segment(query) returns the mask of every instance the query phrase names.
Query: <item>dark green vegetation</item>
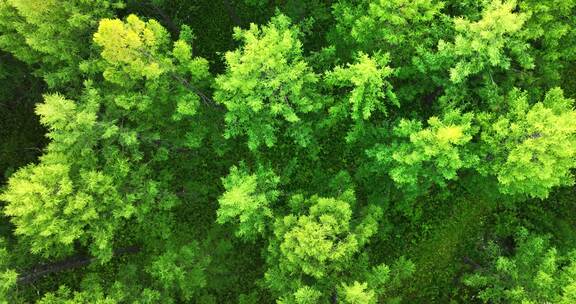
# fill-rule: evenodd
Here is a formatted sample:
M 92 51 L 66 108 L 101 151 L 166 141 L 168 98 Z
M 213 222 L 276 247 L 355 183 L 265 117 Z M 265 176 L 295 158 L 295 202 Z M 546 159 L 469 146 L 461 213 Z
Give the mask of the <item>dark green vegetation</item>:
M 0 0 L 0 304 L 9 303 L 283 303 L 365 303 L 576 303 L 576 199 L 573 174 L 576 167 L 576 0 L 460 1 L 444 0 L 197 0 Z

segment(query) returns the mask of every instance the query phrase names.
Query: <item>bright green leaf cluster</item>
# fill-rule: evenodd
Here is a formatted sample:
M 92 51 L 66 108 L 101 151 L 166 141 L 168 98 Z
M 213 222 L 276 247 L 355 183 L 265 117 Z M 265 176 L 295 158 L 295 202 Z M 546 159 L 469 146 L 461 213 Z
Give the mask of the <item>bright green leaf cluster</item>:
M 166 64 L 161 58 L 157 58 L 159 52 L 166 48 L 169 40 L 167 31 L 155 20 L 144 22 L 134 15 L 127 16 L 125 23 L 117 19 L 104 19 L 100 21 L 98 30 L 94 35 L 94 40 L 96 44 L 102 47 L 102 51 L 101 55 L 110 65 L 104 72 L 104 77 L 112 82 L 121 84 L 126 82 L 125 78 L 141 78 L 152 79 L 156 78 L 165 72 Z
M 280 179 L 271 171 L 263 169 L 258 170 L 255 174 L 249 174 L 244 170 L 235 166 L 231 168 L 230 173 L 223 181 L 224 187 L 226 191 L 219 199 L 219 208 L 217 212 L 217 222 L 222 223 L 232 222 L 236 224 L 236 235 L 241 238 L 254 239 L 256 236 L 264 234 L 269 223 L 273 218 L 272 205 L 278 198 L 279 192 L 276 188 Z
M 548 303 L 568 304 L 576 301 L 576 261 L 574 253 L 563 257 L 555 248 L 550 248 L 546 239 L 528 234 L 526 230 L 521 230 L 517 237 L 518 245 L 514 255 L 510 257 L 500 256 L 494 257 L 491 266 L 484 272 L 478 272 L 465 278 L 465 284 L 480 290 L 479 297 L 484 303 L 512 303 L 525 304 Z
M 471 168 L 478 163 L 478 159 L 469 144 L 477 130 L 473 125 L 473 117 L 471 113 L 462 114 L 458 111 L 452 111 L 445 114 L 442 118 L 432 117 L 428 120 L 428 126 L 424 129 L 419 121 L 402 120 L 394 130 L 394 134 L 399 138 L 389 146 L 378 145 L 368 153 L 386 168 L 390 168 L 389 175 L 398 185 L 412 191 L 425 191 L 431 185 L 445 186 L 447 181 L 457 179 L 458 170 L 462 169 Z
M 227 72 L 216 79 L 215 100 L 224 105 L 228 111 L 225 116 L 227 127 L 225 135 L 231 137 L 242 135 L 248 135 L 248 146 L 253 150 L 262 145 L 272 147 L 277 141 L 278 133 L 292 129 L 292 133 L 303 133 L 299 130 L 310 128 L 302 121 L 303 115 L 317 111 L 322 107 L 322 102 L 316 96 L 314 85 L 318 82 L 318 77 L 303 59 L 302 45 L 298 38 L 300 34 L 297 28 L 291 25 L 290 19 L 283 15 L 279 15 L 271 20 L 267 26 L 259 27 L 253 24 L 249 30 L 235 29 L 234 38 L 243 42 L 243 46 L 237 50 L 226 54 Z M 306 146 L 310 139 L 297 137 L 298 144 Z
M 462 82 L 470 76 L 486 71 L 490 73 L 491 68 L 496 67 L 506 70 L 510 68 L 513 56 L 523 68 L 529 69 L 534 67 L 533 59 L 525 54 L 530 45 L 517 36 L 527 18 L 526 14 L 513 12 L 517 5 L 515 1 L 502 2 L 501 0 L 493 0 L 483 13 L 481 19 L 475 22 L 461 18 L 454 19 L 455 29 L 458 33 L 453 43 L 440 42 L 438 46 L 439 51 L 455 57 L 457 63 L 450 71 L 450 79 L 456 83 Z
M 361 128 L 364 120 L 370 119 L 374 112 L 379 112 L 387 115 L 387 104 L 391 104 L 395 106 L 400 106 L 390 84 L 386 79 L 391 75 L 392 69 L 386 65 L 389 61 L 388 56 L 375 56 L 372 58 L 366 54 L 360 53 L 357 59 L 357 63 L 349 64 L 345 67 L 338 66 L 332 71 L 326 73 L 325 78 L 327 85 L 339 88 L 351 88 L 350 92 L 342 102 L 338 102 L 329 108 L 331 119 L 337 121 L 350 117 L 354 123 L 356 128 Z
M 508 112 L 502 116 L 495 116 L 489 113 L 483 116 L 482 142 L 485 152 L 484 159 L 488 160 L 486 167 L 489 172 L 496 175 L 504 193 L 517 194 L 524 194 L 534 197 L 546 198 L 553 187 L 573 184 L 573 178 L 570 170 L 576 166 L 576 113 L 573 109 L 574 101 L 564 97 L 562 91 L 557 88 L 549 91 L 543 101 L 529 106 L 526 94 L 518 91 L 513 91 L 508 98 Z
M 0 5 L 0 48 L 11 53 L 17 58 L 29 64 L 40 64 L 36 71 L 39 76 L 44 78 L 50 87 L 66 87 L 69 83 L 78 81 L 80 73 L 78 67 L 82 61 L 87 60 L 90 54 L 90 48 L 85 47 L 89 42 L 89 37 L 93 27 L 100 18 L 111 15 L 114 9 L 122 7 L 122 3 L 114 0 L 75 1 L 41 0 L 1 0 Z

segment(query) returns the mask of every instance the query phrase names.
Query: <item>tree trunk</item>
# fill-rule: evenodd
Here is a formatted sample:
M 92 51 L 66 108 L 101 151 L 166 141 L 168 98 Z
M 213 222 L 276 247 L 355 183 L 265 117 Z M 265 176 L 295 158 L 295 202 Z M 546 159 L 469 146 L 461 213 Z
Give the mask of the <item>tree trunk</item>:
M 22 284 L 22 285 L 31 283 L 40 278 L 46 275 L 63 271 L 77 268 L 89 265 L 91 263 L 97 259 L 86 255 L 76 255 L 62 261 L 44 265 L 38 265 L 30 270 L 20 275 L 17 280 L 18 284 Z M 135 246 L 118 249 L 114 251 L 114 256 L 129 254 L 134 254 L 139 252 L 141 248 Z

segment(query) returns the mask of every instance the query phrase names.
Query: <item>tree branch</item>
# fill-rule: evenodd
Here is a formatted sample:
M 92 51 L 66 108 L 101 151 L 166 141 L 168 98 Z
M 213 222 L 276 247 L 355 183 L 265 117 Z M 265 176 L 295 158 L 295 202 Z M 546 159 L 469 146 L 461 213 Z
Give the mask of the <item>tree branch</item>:
M 160 17 L 162 23 L 173 36 L 175 38 L 179 37 L 180 30 L 178 26 L 174 22 L 172 18 L 161 8 L 149 0 L 144 1 L 136 0 L 130 2 L 130 6 L 132 6 L 135 8 L 139 7 L 143 10 L 147 11 L 151 11 L 151 14 L 154 14 Z M 142 12 L 145 13 L 147 12 Z
M 193 86 L 190 82 L 176 73 L 168 69 L 169 76 L 178 81 L 190 91 L 191 91 L 200 97 L 200 98 L 205 105 L 217 107 L 218 105 L 217 103 L 201 91 Z M 151 53 L 144 49 L 139 49 L 140 52 L 150 60 L 153 62 L 159 62 Z
M 224 4 L 228 12 L 228 14 L 236 26 L 240 26 L 241 25 L 241 21 L 237 14 L 235 9 L 232 5 L 229 0 L 223 0 L 223 4 Z
M 95 257 L 84 255 L 76 255 L 62 261 L 44 265 L 38 265 L 30 270 L 19 276 L 17 280 L 17 283 L 22 285 L 29 284 L 42 277 L 50 274 L 86 266 L 96 260 Z M 116 249 L 113 254 L 115 256 L 127 254 L 134 254 L 140 252 L 140 247 L 134 246 Z

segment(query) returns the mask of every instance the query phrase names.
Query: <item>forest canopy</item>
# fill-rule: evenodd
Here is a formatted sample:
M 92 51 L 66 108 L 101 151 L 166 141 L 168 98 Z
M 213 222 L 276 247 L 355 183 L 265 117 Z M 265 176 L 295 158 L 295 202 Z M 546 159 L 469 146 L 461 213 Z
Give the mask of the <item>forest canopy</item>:
M 233 303 L 328 304 L 425 303 L 576 303 L 576 0 L 239 0 L 0 0 L 0 304 Z

